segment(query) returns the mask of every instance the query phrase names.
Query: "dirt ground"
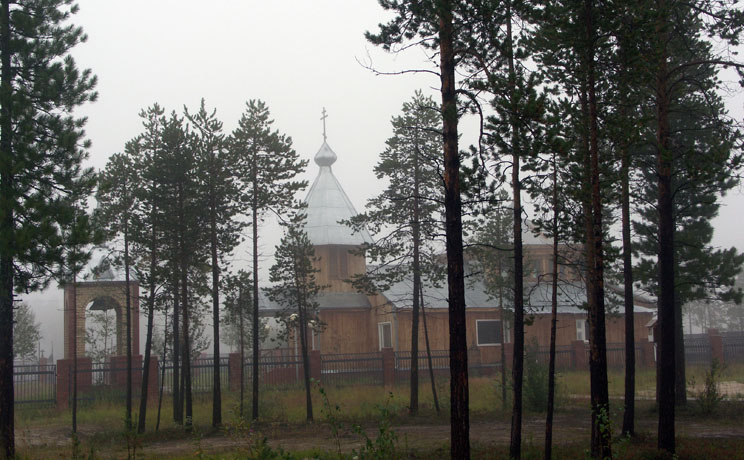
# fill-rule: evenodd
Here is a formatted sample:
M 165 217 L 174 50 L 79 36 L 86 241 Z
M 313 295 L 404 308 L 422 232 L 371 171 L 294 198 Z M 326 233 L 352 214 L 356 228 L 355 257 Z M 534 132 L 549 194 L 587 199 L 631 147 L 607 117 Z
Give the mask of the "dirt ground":
M 221 431 L 189 437 L 166 435 L 167 439 L 156 439 L 152 436 L 142 441 L 140 452 L 144 452 L 147 458 L 162 458 L 179 455 L 188 456 L 197 451 L 213 454 L 244 448 L 251 438 L 246 434 L 238 436 Z M 256 427 L 261 437 L 265 436 L 272 447 L 281 447 L 290 451 L 318 448 L 326 450 L 334 450 L 338 447 L 328 424 L 322 421 L 311 425 L 265 424 Z M 449 421 L 447 417 L 407 420 L 392 424 L 401 446 L 407 448 L 435 448 L 440 445 L 445 446 L 449 439 Z M 28 451 L 31 458 L 37 458 L 38 453 L 70 449 L 69 427 L 45 426 L 18 430 L 16 437 L 20 452 Z M 678 417 L 677 432 L 679 436 L 714 438 L 744 438 L 744 423 L 734 423 L 724 417 L 700 419 L 690 416 Z M 589 441 L 590 418 L 585 410 L 572 409 L 555 415 L 553 438 L 557 444 Z M 477 418 L 471 421 L 471 442 L 487 445 L 509 443 L 510 421 Z M 94 438 L 98 439 L 97 451 L 99 458 L 127 458 L 123 440 L 102 442 L 100 430 L 93 426 L 81 426 L 78 432 L 84 445 Z M 525 416 L 523 438 L 526 442 L 541 446 L 544 433 L 544 415 L 538 414 Z M 656 429 L 655 414 L 647 409 L 640 409 L 637 421 L 637 431 L 652 434 Z M 340 436 L 341 450 L 348 451 L 361 445 L 360 435 L 351 432 L 349 424 L 345 422 Z M 377 426 L 371 425 L 364 430 L 372 439 L 377 435 Z

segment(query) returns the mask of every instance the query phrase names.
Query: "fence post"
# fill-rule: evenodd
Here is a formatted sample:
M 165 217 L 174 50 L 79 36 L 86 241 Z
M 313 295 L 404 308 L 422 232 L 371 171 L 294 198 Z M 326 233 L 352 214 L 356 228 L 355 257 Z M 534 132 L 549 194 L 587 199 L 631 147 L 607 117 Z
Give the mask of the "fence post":
M 228 357 L 228 387 L 230 391 L 238 391 L 240 388 L 240 374 L 241 370 L 240 361 L 240 353 L 230 353 Z
M 56 392 L 56 404 L 58 409 L 65 409 L 69 407 L 70 389 L 72 363 L 72 359 L 61 359 L 57 361 Z
M 723 345 L 722 336 L 717 329 L 708 329 L 708 335 L 710 344 L 711 360 L 717 360 L 720 365 L 724 365 L 724 360 Z
M 644 342 L 640 342 L 641 347 L 642 351 L 643 360 L 641 364 L 647 368 L 654 368 L 655 364 L 655 357 L 654 342 L 647 340 Z
M 147 389 L 148 393 L 148 402 L 156 402 L 159 388 L 159 381 L 160 373 L 158 357 L 154 355 L 151 355 L 149 366 L 148 375 Z
M 395 382 L 395 354 L 393 348 L 382 348 L 383 384 L 386 386 L 393 386 Z
M 507 369 L 511 368 L 513 361 L 514 347 L 513 343 L 509 342 L 510 343 L 505 343 L 503 344 L 504 348 L 504 355 L 505 363 L 501 363 L 503 367 L 505 364 L 506 368 Z
M 586 370 L 588 367 L 588 362 L 586 354 L 586 345 L 584 341 L 580 340 L 576 340 L 571 342 L 572 359 L 572 365 L 573 369 L 578 370 Z
M 311 378 L 319 382 L 320 382 L 322 373 L 321 365 L 322 367 L 321 359 L 320 350 L 311 350 L 309 353 L 309 363 L 310 367 L 309 372 Z

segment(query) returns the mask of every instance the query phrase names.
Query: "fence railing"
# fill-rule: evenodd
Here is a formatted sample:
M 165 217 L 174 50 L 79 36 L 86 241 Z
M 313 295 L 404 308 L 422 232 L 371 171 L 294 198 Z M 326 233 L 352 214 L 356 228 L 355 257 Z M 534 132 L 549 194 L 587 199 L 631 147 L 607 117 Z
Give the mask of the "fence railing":
M 310 357 L 310 375 L 326 385 L 380 385 L 395 382 L 404 382 L 410 377 L 411 355 L 410 351 L 387 352 L 348 354 L 322 354 L 313 350 Z M 69 400 L 72 385 L 70 360 L 61 360 L 57 364 L 14 364 L 14 386 L 15 402 L 20 405 L 35 404 L 51 404 Z M 78 398 L 83 401 L 101 398 L 124 398 L 126 383 L 126 366 L 121 359 L 103 363 L 92 363 L 89 358 L 78 360 Z M 714 357 L 726 363 L 744 363 L 744 332 L 685 335 L 685 356 L 687 365 L 708 365 Z M 259 358 L 259 384 L 263 387 L 277 388 L 302 385 L 304 377 L 302 357 L 287 350 L 270 350 Z M 556 368 L 561 371 L 588 367 L 588 345 L 580 342 L 556 347 Z M 214 362 L 211 358 L 198 358 L 191 365 L 192 395 L 208 395 L 213 388 Z M 173 395 L 173 364 L 152 362 L 149 387 L 155 401 L 156 390 L 162 383 L 164 394 Z M 240 360 L 237 354 L 220 358 L 219 368 L 221 387 L 234 390 L 239 388 Z M 495 362 L 483 362 L 478 350 L 473 349 L 475 359 L 468 358 L 472 375 L 490 374 L 501 365 L 499 357 Z M 625 360 L 625 344 L 607 344 L 607 361 L 610 368 L 622 368 Z M 653 366 L 655 359 L 654 344 L 641 343 L 636 346 L 636 363 L 640 366 Z M 432 350 L 432 368 L 437 375 L 448 375 L 449 355 L 447 350 Z M 139 358 L 132 369 L 134 396 L 139 395 L 142 379 L 142 364 Z M 244 386 L 252 386 L 252 363 L 248 358 L 244 363 Z M 418 356 L 418 366 L 421 373 L 426 373 L 429 365 L 426 353 L 423 349 Z M 549 357 L 548 347 L 539 347 L 536 352 L 537 361 L 547 365 Z M 508 364 L 511 360 L 510 348 L 506 347 Z
M 52 364 L 40 365 L 20 365 L 16 364 L 14 367 L 14 400 L 16 404 L 33 404 L 56 403 L 56 365 Z

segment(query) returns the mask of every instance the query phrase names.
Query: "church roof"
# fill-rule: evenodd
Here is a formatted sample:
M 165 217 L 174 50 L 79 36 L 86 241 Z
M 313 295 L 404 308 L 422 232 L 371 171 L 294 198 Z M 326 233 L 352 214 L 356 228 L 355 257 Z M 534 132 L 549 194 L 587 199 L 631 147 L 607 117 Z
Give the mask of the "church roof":
M 307 206 L 306 212 L 307 214 L 305 228 L 312 245 L 361 245 L 365 243 L 372 243 L 372 238 L 366 230 L 355 232 L 349 227 L 338 221 L 349 219 L 357 214 L 356 210 L 333 173 L 331 167 L 338 157 L 324 140 L 314 159 L 319 168 L 318 174 L 305 199 Z

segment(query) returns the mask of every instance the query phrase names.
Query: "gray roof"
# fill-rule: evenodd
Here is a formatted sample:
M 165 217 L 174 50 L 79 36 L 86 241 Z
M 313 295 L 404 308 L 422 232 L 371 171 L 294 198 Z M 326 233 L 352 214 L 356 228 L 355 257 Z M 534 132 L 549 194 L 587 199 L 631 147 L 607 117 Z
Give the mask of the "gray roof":
M 356 210 L 333 173 L 331 168 L 337 157 L 325 141 L 315 156 L 315 161 L 319 168 L 318 174 L 305 199 L 307 206 L 306 212 L 307 214 L 305 228 L 312 245 L 361 245 L 365 243 L 372 243 L 372 238 L 366 230 L 356 233 L 349 227 L 338 222 L 349 219 L 357 214 Z
M 369 309 L 371 305 L 366 295 L 360 293 L 350 292 L 329 292 L 321 293 L 316 299 L 320 310 L 346 308 L 356 308 Z M 259 297 L 259 309 L 261 315 L 270 315 L 284 309 L 283 306 L 269 299 L 263 290 L 260 290 Z
M 564 314 L 585 314 L 586 293 L 583 283 L 558 282 L 558 312 Z M 526 301 L 525 309 L 528 314 L 549 314 L 551 306 L 551 283 L 525 283 Z M 465 294 L 466 308 L 497 308 L 499 304 L 498 299 L 490 298 L 482 282 L 476 278 L 468 278 L 465 284 Z M 395 284 L 382 294 L 398 308 L 411 308 L 412 302 L 412 282 L 409 278 Z M 445 281 L 441 287 L 424 286 L 424 293 L 426 308 L 448 308 L 448 289 Z M 610 311 L 617 310 L 622 303 L 622 297 L 617 295 L 614 291 L 607 290 L 606 301 L 606 309 Z M 638 313 L 651 312 L 655 310 L 636 305 L 633 310 Z M 506 308 L 512 308 L 510 299 L 503 302 Z

